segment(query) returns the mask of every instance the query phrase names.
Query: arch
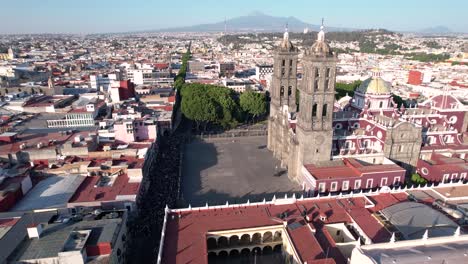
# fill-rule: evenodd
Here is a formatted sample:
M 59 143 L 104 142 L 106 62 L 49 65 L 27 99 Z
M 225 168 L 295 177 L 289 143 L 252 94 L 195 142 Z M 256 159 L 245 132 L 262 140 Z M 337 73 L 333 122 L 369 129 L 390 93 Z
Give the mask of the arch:
M 275 245 L 273 249 L 274 252 L 282 252 L 282 245 L 280 244 L 276 245 Z
M 238 256 L 240 255 L 240 254 L 239 250 L 235 249 L 234 249 L 229 252 L 229 256 L 231 257 L 235 256 L 233 257 Z
M 251 255 L 261 255 L 262 253 L 262 249 L 259 247 L 255 247 L 256 248 L 253 248 L 251 253 L 253 254 Z
M 240 240 L 240 244 L 242 245 L 246 245 L 250 244 L 251 240 L 251 238 L 249 234 L 245 234 L 241 236 Z
M 219 236 L 217 243 L 217 247 L 221 248 L 226 247 L 228 247 L 230 243 L 228 241 L 227 237 L 223 236 L 221 236 L 220 238 Z
M 259 233 L 255 233 L 254 235 L 253 233 L 252 239 L 252 243 L 255 244 L 260 244 L 262 241 L 262 235 Z
M 216 253 L 214 252 L 209 252 L 208 255 L 209 262 L 215 261 L 217 257 Z
M 219 252 L 218 255 L 220 258 L 226 258 L 228 256 L 228 252 L 224 250 L 223 250 Z
M 315 102 L 312 107 L 312 117 L 316 117 L 317 115 L 317 105 Z
M 280 231 L 276 231 L 273 238 L 273 241 L 282 241 L 282 235 Z
M 267 242 L 272 242 L 273 240 L 272 232 L 268 231 L 264 233 L 263 237 L 263 241 L 264 243 Z
M 246 256 L 250 254 L 250 249 L 246 248 L 244 248 L 242 249 L 240 254 L 244 256 Z
M 216 238 L 212 237 L 209 237 L 207 240 L 207 246 L 208 250 L 217 248 L 217 242 Z
M 327 116 L 327 111 L 328 105 L 326 104 L 324 104 L 322 108 L 322 115 L 323 117 Z
M 235 246 L 239 244 L 239 237 L 236 235 L 234 235 L 230 237 L 229 240 L 229 245 L 231 246 Z
M 265 246 L 263 249 L 263 254 L 266 255 L 273 253 L 273 248 L 270 246 Z

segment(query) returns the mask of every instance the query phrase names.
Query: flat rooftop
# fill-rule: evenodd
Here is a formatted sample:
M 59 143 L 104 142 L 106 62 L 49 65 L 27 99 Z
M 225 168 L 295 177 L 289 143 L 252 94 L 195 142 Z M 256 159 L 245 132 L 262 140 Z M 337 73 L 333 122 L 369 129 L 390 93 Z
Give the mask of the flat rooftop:
M 38 209 L 45 209 L 66 207 L 68 201 L 73 195 L 85 178 L 84 176 L 70 175 L 66 176 L 51 176 L 39 182 L 34 188 L 30 190 L 22 200 L 13 207 L 12 211 L 26 211 Z
M 270 201 L 273 196 L 277 197 L 291 196 L 293 192 L 299 197 L 303 189 L 296 183 L 289 180 L 286 171 L 281 171 L 279 162 L 266 147 L 267 137 L 245 137 L 239 138 L 216 139 L 209 141 L 196 140 L 186 145 L 182 173 L 182 189 L 184 202 L 193 206 L 202 206 L 208 203 L 212 205 L 229 203 L 245 203 L 249 198 L 250 202 L 261 201 L 265 198 Z M 277 176 L 280 171 L 282 176 Z

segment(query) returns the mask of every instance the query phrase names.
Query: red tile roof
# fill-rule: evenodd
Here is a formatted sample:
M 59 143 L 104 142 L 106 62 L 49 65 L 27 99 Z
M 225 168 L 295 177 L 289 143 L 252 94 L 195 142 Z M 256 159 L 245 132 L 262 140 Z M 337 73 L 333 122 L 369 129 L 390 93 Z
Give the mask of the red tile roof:
M 90 176 L 85 179 L 76 191 L 75 193 L 69 201 L 71 203 L 89 202 L 100 201 L 111 201 L 115 200 L 118 195 L 135 195 L 139 193 L 140 182 L 130 183 L 127 174 L 123 174 L 118 176 L 117 177 L 112 186 L 95 187 L 101 177 L 99 176 Z
M 322 259 L 327 255 L 323 253 L 324 242 L 328 243 L 329 256 L 334 258 L 337 263 L 346 263 L 344 258 L 339 251 L 327 232 L 323 224 L 338 223 L 358 223 L 365 233 L 374 241 L 384 241 L 389 239 L 389 234 L 380 223 L 365 206 L 370 204 L 367 199 L 361 196 L 352 198 L 308 199 L 286 204 L 267 204 L 237 205 L 226 207 L 195 208 L 191 210 L 173 211 L 168 215 L 163 248 L 162 263 L 207 263 L 207 257 L 206 234 L 211 231 L 223 231 L 248 228 L 283 225 L 284 220 L 289 225 L 295 222 L 304 224 L 295 229 L 287 228 L 288 234 L 302 260 L 311 263 L 323 263 L 321 262 L 312 262 L 318 259 Z M 326 215 L 327 219 L 323 223 L 319 215 Z M 305 212 L 308 217 L 308 224 L 301 214 Z M 287 212 L 286 218 L 280 219 L 280 214 Z M 316 228 L 316 236 L 308 227 Z M 399 201 L 395 197 L 394 201 Z

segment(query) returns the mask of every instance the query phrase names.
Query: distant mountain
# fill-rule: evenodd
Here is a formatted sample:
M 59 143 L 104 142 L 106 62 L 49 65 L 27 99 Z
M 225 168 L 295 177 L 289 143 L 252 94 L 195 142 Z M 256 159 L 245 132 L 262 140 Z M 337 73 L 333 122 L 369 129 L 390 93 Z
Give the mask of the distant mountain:
M 306 28 L 313 31 L 317 31 L 320 27 L 319 25 L 309 24 L 291 16 L 289 17 L 278 17 L 267 15 L 258 11 L 256 11 L 248 15 L 234 18 L 226 20 L 226 24 L 224 21 L 208 24 L 203 24 L 184 27 L 179 27 L 162 29 L 156 31 L 163 32 L 223 32 L 225 29 L 225 23 L 228 32 L 249 32 L 253 31 L 260 32 L 276 32 L 284 30 L 286 22 L 290 31 L 301 32 Z M 354 29 L 348 28 L 343 28 L 327 27 L 327 31 L 349 31 Z
M 419 31 L 420 33 L 431 34 L 444 34 L 453 32 L 447 27 L 445 26 L 436 26 L 434 27 L 433 27 L 422 29 Z

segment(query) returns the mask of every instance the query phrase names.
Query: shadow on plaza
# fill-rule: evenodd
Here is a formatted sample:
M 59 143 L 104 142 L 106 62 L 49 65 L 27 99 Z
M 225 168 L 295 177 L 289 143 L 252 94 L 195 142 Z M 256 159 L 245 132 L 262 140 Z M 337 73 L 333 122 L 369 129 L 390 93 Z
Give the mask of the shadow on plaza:
M 227 202 L 231 204 L 246 203 L 247 201 L 254 202 L 271 201 L 275 195 L 276 199 L 284 198 L 286 194 L 290 198 L 294 192 L 298 198 L 302 195 L 299 186 L 296 187 L 282 186 L 281 182 L 288 181 L 289 185 L 293 185 L 287 178 L 287 174 L 275 173 L 275 164 L 266 162 L 266 166 L 271 166 L 269 171 L 260 176 L 261 181 L 256 181 L 257 187 L 263 187 L 268 191 L 255 192 L 258 188 L 252 185 L 247 188 L 236 185 L 237 177 L 241 177 L 244 182 L 250 180 L 241 172 L 251 168 L 225 168 L 233 175 L 220 179 L 214 179 L 216 172 L 210 172 L 208 176 L 205 170 L 216 167 L 217 171 L 226 169 L 220 167 L 218 158 L 220 154 L 216 146 L 213 142 L 207 142 L 196 140 L 190 146 L 186 146 L 182 168 L 182 198 L 178 205 L 186 208 L 189 204 L 193 207 L 205 206 L 207 202 L 210 205 L 223 205 Z M 265 144 L 253 144 L 248 147 L 260 151 L 270 152 L 265 146 Z M 231 190 L 231 192 L 220 191 L 220 187 Z M 230 153 L 227 160 L 231 157 L 236 158 L 236 156 Z M 256 169 L 262 172 L 262 169 Z M 279 185 L 284 188 L 278 188 Z M 226 151 L 230 151 L 229 147 Z M 238 194 L 243 192 L 243 195 Z

